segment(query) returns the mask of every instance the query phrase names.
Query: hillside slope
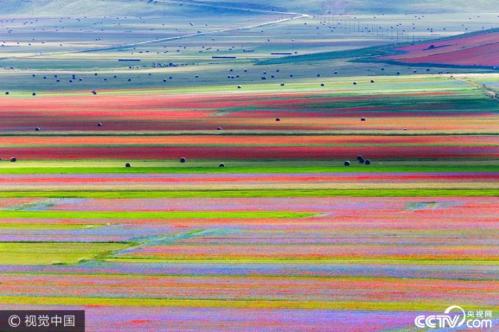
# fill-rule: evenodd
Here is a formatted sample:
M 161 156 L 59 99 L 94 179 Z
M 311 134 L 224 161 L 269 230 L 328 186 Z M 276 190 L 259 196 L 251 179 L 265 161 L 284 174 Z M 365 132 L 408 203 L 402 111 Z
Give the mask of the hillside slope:
M 462 35 L 450 38 L 427 42 L 401 47 L 396 49 L 401 54 L 392 55 L 383 57 L 380 59 L 412 64 L 431 64 L 461 66 L 492 67 L 499 67 L 499 29 L 495 29 L 482 32 Z

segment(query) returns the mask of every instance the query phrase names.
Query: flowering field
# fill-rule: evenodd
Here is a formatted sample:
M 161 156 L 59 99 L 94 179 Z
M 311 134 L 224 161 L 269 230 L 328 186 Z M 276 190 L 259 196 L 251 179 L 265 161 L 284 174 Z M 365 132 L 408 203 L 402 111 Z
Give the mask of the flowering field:
M 497 102 L 467 80 L 475 77 L 421 76 L 360 79 L 355 87 L 350 78 L 335 79 L 285 87 L 257 84 L 245 90 L 209 89 L 205 91 L 109 90 L 92 96 L 79 91 L 54 95 L 0 97 L 0 188 L 0 308 L 85 308 L 89 331 L 211 330 L 307 330 L 370 331 L 411 329 L 416 314 L 440 312 L 453 303 L 469 309 L 497 310 L 499 174 L 499 150 Z
M 434 42 L 427 42 L 414 45 L 401 47 L 396 49 L 402 53 L 386 57 L 388 59 L 406 63 L 421 64 L 439 64 L 459 66 L 466 66 L 491 67 L 499 65 L 499 60 L 496 55 L 499 50 L 499 31 L 497 29 L 484 33 L 472 33 L 467 35 L 444 39 Z

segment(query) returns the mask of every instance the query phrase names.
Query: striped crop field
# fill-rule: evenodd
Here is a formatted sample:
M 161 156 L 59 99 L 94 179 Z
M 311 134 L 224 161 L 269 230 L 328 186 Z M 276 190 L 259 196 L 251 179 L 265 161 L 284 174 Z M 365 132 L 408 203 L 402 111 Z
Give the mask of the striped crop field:
M 334 0 L 0 0 L 0 332 L 410 332 L 499 331 L 499 7 L 497 0 L 342 1 Z M 71 310 L 85 311 L 72 322 Z
M 412 331 L 416 315 L 441 313 L 450 305 L 497 314 L 499 293 L 499 135 L 499 104 L 479 86 L 483 80 L 497 80 L 497 74 L 461 75 L 426 75 L 409 76 L 364 78 L 346 77 L 299 82 L 282 87 L 271 83 L 247 85 L 244 89 L 213 87 L 169 89 L 132 89 L 100 91 L 96 96 L 81 92 L 41 93 L 35 98 L 22 93 L 0 97 L 0 309 L 86 309 L 87 331 L 332 331 Z

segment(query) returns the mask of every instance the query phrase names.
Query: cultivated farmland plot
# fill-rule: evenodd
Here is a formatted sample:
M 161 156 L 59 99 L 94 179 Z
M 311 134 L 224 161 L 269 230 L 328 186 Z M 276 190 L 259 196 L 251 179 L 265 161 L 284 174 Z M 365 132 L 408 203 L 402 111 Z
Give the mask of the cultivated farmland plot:
M 253 1 L 111 1 L 6 0 L 0 9 L 0 310 L 86 310 L 86 331 L 417 331 L 416 317 L 440 314 L 453 305 L 463 308 L 477 330 L 497 330 L 499 226 L 499 71 L 499 8 L 493 0 L 469 4 L 462 1 L 402 1 L 390 7 L 377 0 L 350 3 L 339 1 Z

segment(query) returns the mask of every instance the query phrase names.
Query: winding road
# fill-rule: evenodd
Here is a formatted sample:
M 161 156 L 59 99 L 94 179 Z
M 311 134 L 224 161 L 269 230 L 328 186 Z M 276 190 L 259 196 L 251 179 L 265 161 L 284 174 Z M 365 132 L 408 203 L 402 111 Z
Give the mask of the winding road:
M 153 44 L 203 36 L 254 29 L 280 24 L 290 21 L 303 18 L 312 17 L 308 14 L 292 12 L 268 10 L 244 7 L 224 5 L 213 4 L 195 1 L 169 0 L 156 0 L 154 4 L 173 5 L 186 6 L 205 7 L 228 10 L 234 10 L 260 14 L 283 15 L 287 17 L 244 26 L 230 27 L 203 32 L 189 33 L 171 37 L 159 38 L 151 40 L 146 40 L 138 42 L 102 47 L 91 48 L 82 50 L 53 52 L 16 56 L 10 56 L 2 59 L 23 58 L 35 58 L 43 56 L 48 56 L 83 53 L 117 50 L 121 50 Z

